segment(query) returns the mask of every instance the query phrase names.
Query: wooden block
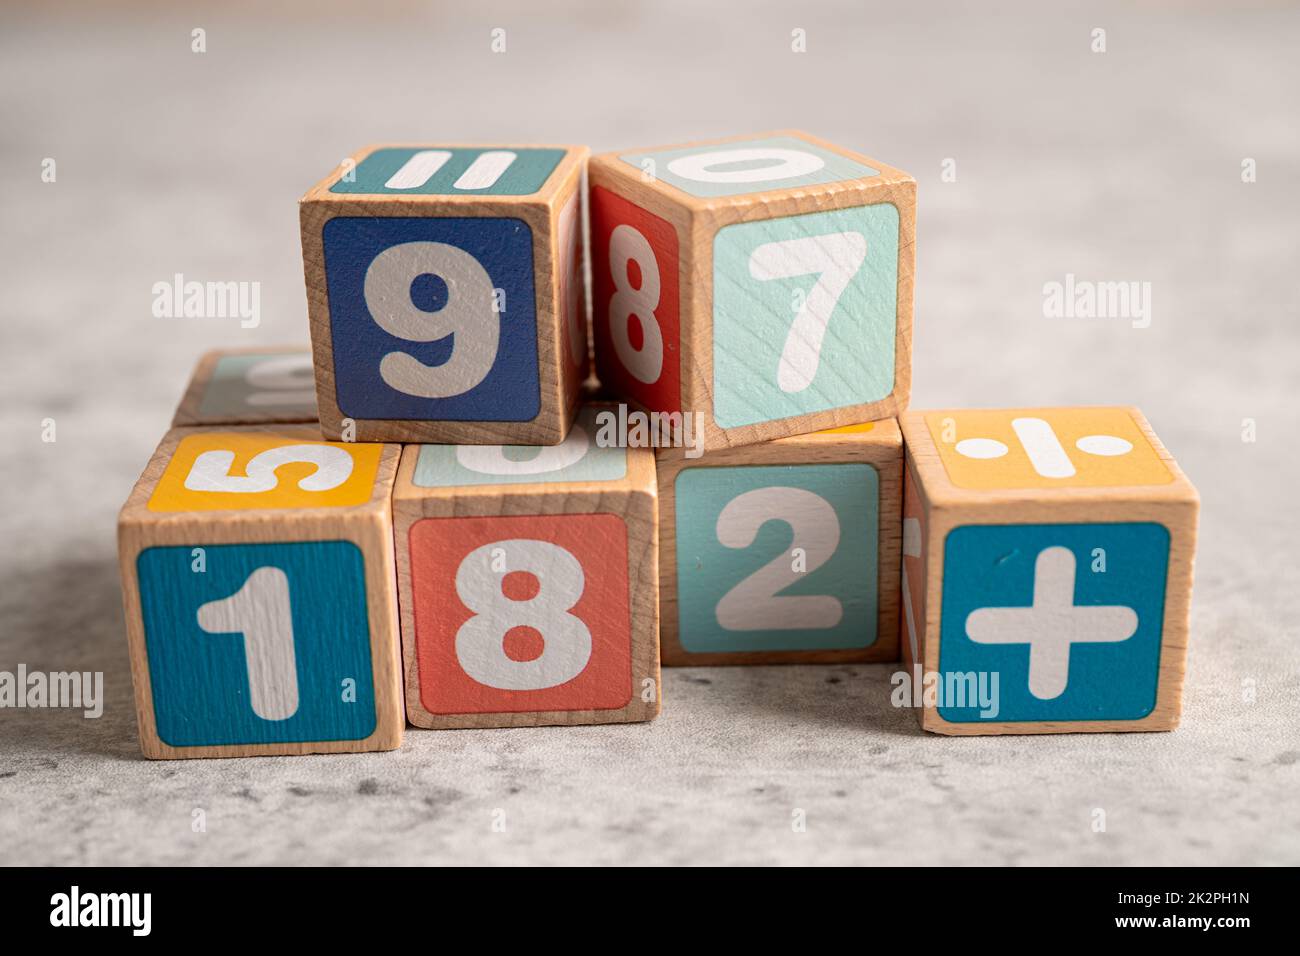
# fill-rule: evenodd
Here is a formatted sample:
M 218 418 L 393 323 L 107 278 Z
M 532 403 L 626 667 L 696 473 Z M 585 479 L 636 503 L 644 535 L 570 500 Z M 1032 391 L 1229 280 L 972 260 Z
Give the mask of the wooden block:
M 404 451 L 394 493 L 395 534 L 409 720 L 414 726 L 437 729 L 609 723 L 650 720 L 659 712 L 658 581 L 654 462 L 652 450 L 597 446 L 594 406 L 586 406 L 563 444 L 551 447 L 408 445 Z
M 712 450 L 895 416 L 906 407 L 910 391 L 916 181 L 906 173 L 801 132 L 783 131 L 753 136 L 599 155 L 590 161 L 594 336 L 599 377 L 618 395 L 651 411 L 690 411 L 704 416 L 707 447 Z
M 586 320 L 581 231 L 582 178 L 588 153 L 587 147 L 376 146 L 361 150 L 300 199 L 301 233 L 321 424 L 326 437 L 365 441 L 559 444 L 568 432 L 587 370 Z
M 209 351 L 201 357 L 172 421 L 173 426 L 310 422 L 317 422 L 316 399 L 311 350 L 305 347 L 249 347 Z
M 808 663 L 897 660 L 898 654 L 900 527 L 902 500 L 902 439 L 896 420 L 889 419 L 686 458 L 682 449 L 661 450 L 658 465 L 661 529 L 662 660 L 664 665 Z
M 399 746 L 404 728 L 390 497 L 401 448 L 396 445 L 325 443 L 314 424 L 173 429 L 166 435 L 120 513 L 119 542 L 127 629 L 142 750 L 149 758 L 210 757 L 387 750 Z
M 1172 730 L 1180 716 L 1199 497 L 1139 410 L 1128 408 L 1059 408 L 909 412 L 901 421 L 906 447 L 903 580 L 904 620 L 903 656 L 909 680 L 895 684 L 895 704 L 919 706 L 924 729 L 945 734 L 1041 733 Z

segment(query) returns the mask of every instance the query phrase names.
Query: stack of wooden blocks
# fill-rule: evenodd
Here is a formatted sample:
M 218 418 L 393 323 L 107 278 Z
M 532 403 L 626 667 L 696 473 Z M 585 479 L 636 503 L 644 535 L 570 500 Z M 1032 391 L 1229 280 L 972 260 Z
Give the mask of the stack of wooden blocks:
M 122 511 L 118 535 L 142 750 L 154 758 L 383 750 L 399 746 L 405 728 L 472 728 L 643 721 L 658 715 L 663 665 L 902 662 L 892 696 L 932 732 L 970 734 L 1171 729 L 1179 720 L 1198 496 L 1141 414 L 1130 407 L 909 412 L 916 181 L 902 171 L 800 132 L 591 156 L 585 147 L 390 146 L 363 150 L 308 192 L 299 203 L 312 349 L 225 351 L 204 356 L 165 436 Z M 585 246 L 590 245 L 591 315 L 587 311 Z

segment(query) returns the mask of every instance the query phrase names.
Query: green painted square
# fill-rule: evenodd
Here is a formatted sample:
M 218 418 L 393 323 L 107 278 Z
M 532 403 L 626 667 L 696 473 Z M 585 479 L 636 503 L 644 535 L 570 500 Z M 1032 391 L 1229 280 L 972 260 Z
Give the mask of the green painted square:
M 354 181 L 339 180 L 330 187 L 330 192 L 338 194 L 377 195 L 531 195 L 539 190 L 566 154 L 564 149 L 495 147 L 465 148 L 428 146 L 378 149 L 368 155 L 356 166 Z
M 306 350 L 281 353 L 222 355 L 215 364 L 201 401 L 199 418 L 211 422 L 234 420 L 253 414 L 273 415 L 288 420 L 313 420 L 317 415 L 312 354 Z
M 795 466 L 690 467 L 681 472 L 674 483 L 679 639 L 687 652 L 799 651 L 866 648 L 877 641 L 878 589 L 879 477 L 874 467 L 864 463 Z
M 737 224 L 720 229 L 714 239 L 713 300 L 713 362 L 714 418 L 719 427 L 732 428 L 882 400 L 894 391 L 899 253 L 899 212 L 891 202 L 874 205 Z
M 623 447 L 603 447 L 597 443 L 599 431 L 598 410 L 586 405 L 580 412 L 564 442 L 555 446 L 421 445 L 412 480 L 417 487 L 444 487 L 588 481 L 618 481 L 627 474 L 627 449 Z
M 620 155 L 621 160 L 692 196 L 706 198 L 733 196 L 875 177 L 880 171 L 800 138 L 786 136 L 761 138 Z

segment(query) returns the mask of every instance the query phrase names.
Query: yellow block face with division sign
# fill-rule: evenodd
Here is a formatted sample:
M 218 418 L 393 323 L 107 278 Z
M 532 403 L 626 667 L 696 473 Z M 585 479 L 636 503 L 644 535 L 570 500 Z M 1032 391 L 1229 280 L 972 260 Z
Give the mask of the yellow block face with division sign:
M 960 488 L 980 490 L 1031 488 L 1086 488 L 1138 486 L 1168 484 L 1175 478 L 1131 414 L 1124 408 L 1047 409 L 969 410 L 927 413 L 926 422 L 950 482 Z

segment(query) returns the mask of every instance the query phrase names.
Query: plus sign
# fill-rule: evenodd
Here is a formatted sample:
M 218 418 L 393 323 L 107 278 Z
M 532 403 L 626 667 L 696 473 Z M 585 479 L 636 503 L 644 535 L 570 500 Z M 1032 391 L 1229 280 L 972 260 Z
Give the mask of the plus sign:
M 1036 558 L 1032 607 L 984 607 L 971 612 L 966 619 L 966 634 L 972 641 L 982 644 L 1029 644 L 1028 688 L 1035 698 L 1050 700 L 1060 696 L 1067 686 L 1071 646 L 1075 643 L 1112 643 L 1127 640 L 1137 631 L 1138 619 L 1135 609 L 1125 606 L 1078 606 L 1074 604 L 1075 558 L 1071 549 L 1057 546 L 1043 549 Z

